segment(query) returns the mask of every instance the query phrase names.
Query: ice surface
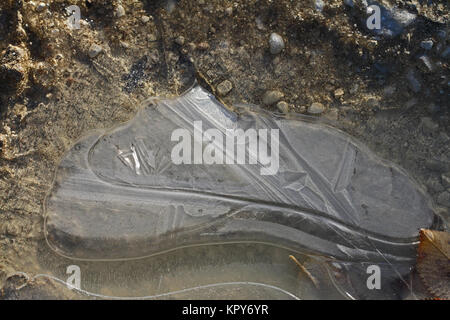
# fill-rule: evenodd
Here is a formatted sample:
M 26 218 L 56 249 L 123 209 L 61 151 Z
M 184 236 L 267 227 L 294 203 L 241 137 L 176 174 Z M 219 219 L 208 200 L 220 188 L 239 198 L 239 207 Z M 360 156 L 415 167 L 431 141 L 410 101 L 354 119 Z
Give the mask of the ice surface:
M 375 156 L 361 144 L 342 132 L 325 124 L 301 118 L 287 118 L 270 115 L 254 107 L 243 107 L 231 112 L 201 87 L 197 86 L 176 99 L 149 100 L 134 118 L 126 124 L 105 132 L 97 131 L 77 142 L 64 156 L 56 172 L 54 184 L 45 202 L 45 221 L 46 239 L 52 249 L 64 256 L 75 259 L 98 260 L 130 259 L 144 257 L 174 249 L 198 245 L 233 242 L 252 242 L 265 243 L 308 254 L 318 255 L 344 263 L 378 263 L 394 266 L 401 265 L 393 274 L 405 274 L 414 261 L 418 229 L 430 227 L 434 214 L 427 198 L 403 170 Z M 246 164 L 174 164 L 171 158 L 172 149 L 179 142 L 171 140 L 172 133 L 182 127 L 194 135 L 194 122 L 202 122 L 203 133 L 208 129 L 216 129 L 226 137 L 227 129 L 279 129 L 279 171 L 273 175 L 262 175 L 262 169 L 269 167 L 258 158 L 254 165 L 249 159 L 255 159 L 255 152 L 247 141 L 245 145 Z M 214 140 L 212 144 L 226 155 L 225 146 Z M 269 143 L 269 152 L 276 152 L 274 145 Z

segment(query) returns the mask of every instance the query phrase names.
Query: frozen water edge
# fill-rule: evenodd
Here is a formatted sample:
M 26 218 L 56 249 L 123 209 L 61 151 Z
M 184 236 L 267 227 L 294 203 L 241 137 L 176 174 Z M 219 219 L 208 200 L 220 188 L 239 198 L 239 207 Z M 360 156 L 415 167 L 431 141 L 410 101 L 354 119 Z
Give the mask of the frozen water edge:
M 63 158 L 57 170 L 53 187 L 45 201 L 45 229 L 46 239 L 51 248 L 61 255 L 72 259 L 91 260 L 120 260 L 135 259 L 193 246 L 223 243 L 263 243 L 339 261 L 355 263 L 379 263 L 389 266 L 392 275 L 402 277 L 414 264 L 418 229 L 430 227 L 433 221 L 434 213 L 428 198 L 403 170 L 378 158 L 358 142 L 336 129 L 326 125 L 300 119 L 270 117 L 259 109 L 240 108 L 235 112 L 228 110 L 200 87 L 195 87 L 181 97 L 170 100 L 155 100 L 144 105 L 135 118 L 126 124 L 105 132 L 97 131 L 76 143 Z M 222 133 L 229 129 L 279 129 L 279 171 L 274 175 L 261 175 L 262 163 L 224 164 L 175 164 L 171 162 L 171 152 L 176 143 L 170 139 L 173 132 L 181 128 L 195 136 L 194 121 L 202 121 L 203 130 L 215 129 Z M 225 152 L 225 145 L 216 144 L 217 150 Z M 355 273 L 366 274 L 359 264 Z M 247 160 L 252 148 L 246 143 Z
M 241 111 L 239 117 L 221 105 L 203 89 L 196 87 L 178 99 L 160 101 L 154 106 L 145 106 L 132 121 L 105 134 L 96 133 L 78 142 L 64 157 L 56 174 L 54 187 L 46 200 L 46 236 L 51 246 L 69 257 L 88 259 L 123 259 L 144 256 L 173 248 L 210 242 L 235 241 L 270 242 L 347 260 L 375 259 L 379 251 L 400 258 L 413 257 L 417 229 L 431 226 L 433 213 L 427 198 L 406 174 L 394 166 L 378 160 L 349 137 L 333 128 L 300 120 L 273 119 L 252 111 Z M 170 162 L 171 146 L 171 133 L 179 127 L 189 130 L 195 120 L 202 120 L 204 128 L 216 128 L 223 131 L 227 128 L 280 128 L 280 170 L 275 176 L 260 176 L 259 171 L 261 164 L 224 165 L 185 164 L 175 165 Z M 150 150 L 155 155 L 148 174 L 140 174 L 123 162 L 123 151 L 133 147 L 142 149 L 134 152 L 139 155 Z M 143 169 L 145 159 L 136 157 Z

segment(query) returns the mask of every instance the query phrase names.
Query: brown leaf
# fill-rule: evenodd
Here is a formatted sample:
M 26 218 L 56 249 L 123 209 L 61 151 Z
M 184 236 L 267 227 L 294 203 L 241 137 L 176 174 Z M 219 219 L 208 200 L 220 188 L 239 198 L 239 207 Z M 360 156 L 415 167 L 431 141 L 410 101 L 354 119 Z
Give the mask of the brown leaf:
M 424 229 L 420 229 L 420 242 L 418 250 L 417 265 L 417 269 L 422 280 L 426 287 L 435 298 L 446 299 L 450 299 L 450 233 Z

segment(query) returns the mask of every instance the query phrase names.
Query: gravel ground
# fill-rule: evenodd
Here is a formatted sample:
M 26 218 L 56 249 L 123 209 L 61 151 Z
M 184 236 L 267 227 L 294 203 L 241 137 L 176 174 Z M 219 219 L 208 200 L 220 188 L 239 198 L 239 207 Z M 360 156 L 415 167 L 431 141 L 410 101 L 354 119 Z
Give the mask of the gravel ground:
M 448 221 L 450 214 L 450 46 L 449 5 L 447 1 L 435 1 L 429 7 L 425 1 L 381 0 L 386 18 L 382 33 L 367 30 L 364 5 L 359 1 L 221 0 L 142 1 L 136 0 L 71 0 L 23 1 L 3 0 L 0 7 L 0 288 L 10 273 L 18 271 L 37 272 L 39 268 L 36 257 L 43 240 L 42 204 L 59 159 L 69 146 L 91 129 L 109 127 L 132 118 L 144 99 L 151 96 L 177 96 L 197 80 L 229 105 L 240 103 L 258 104 L 269 110 L 314 115 L 332 123 L 365 143 L 378 154 L 401 165 L 428 191 L 444 221 Z M 81 10 L 80 29 L 72 30 L 66 25 L 68 16 L 65 7 L 77 4 Z

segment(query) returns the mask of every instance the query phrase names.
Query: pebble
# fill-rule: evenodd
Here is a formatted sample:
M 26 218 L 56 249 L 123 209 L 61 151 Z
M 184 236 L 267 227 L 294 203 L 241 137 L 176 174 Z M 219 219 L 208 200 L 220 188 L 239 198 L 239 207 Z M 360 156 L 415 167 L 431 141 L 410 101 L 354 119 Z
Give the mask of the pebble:
M 426 50 L 431 50 L 433 46 L 433 44 L 434 44 L 432 40 L 424 40 L 420 43 L 420 47 Z
M 353 8 L 354 6 L 353 0 L 344 0 L 344 4 L 348 6 Z
M 262 20 L 261 17 L 256 17 L 255 20 L 256 26 L 258 30 L 262 31 L 266 29 Z
M 195 47 L 199 50 L 208 50 L 209 48 L 209 44 L 206 42 L 202 42 L 200 43 Z
M 431 62 L 430 58 L 426 55 L 421 55 L 419 58 L 422 64 L 422 67 L 427 71 L 432 72 L 434 69 L 433 63 Z
M 275 90 L 271 91 L 267 91 L 264 95 L 263 98 L 263 104 L 267 106 L 272 105 L 276 103 L 281 100 L 284 96 L 284 95 L 282 92 Z
M 281 101 L 276 104 L 278 105 L 276 105 L 279 111 L 286 114 L 287 113 L 289 112 L 289 107 L 288 103 L 284 101 Z
M 18 227 L 12 224 L 7 224 L 5 230 L 6 228 L 6 235 L 15 236 L 17 236 L 20 232 Z
M 275 33 L 271 33 L 269 40 L 270 50 L 271 53 L 274 54 L 278 54 L 285 48 L 285 44 L 283 39 L 279 34 Z
M 102 47 L 96 44 L 92 44 L 89 49 L 88 54 L 91 58 L 94 58 L 103 51 Z
M 116 8 L 115 13 L 116 17 L 120 18 L 121 17 L 125 15 L 125 10 L 122 5 L 119 4 Z
M 408 10 L 395 7 L 391 7 L 382 5 L 382 1 L 376 1 L 372 0 L 370 1 L 357 1 L 361 2 L 363 7 L 366 7 L 361 11 L 366 12 L 369 5 L 377 5 L 381 10 L 381 29 L 376 29 L 370 30 L 375 33 L 382 36 L 391 38 L 399 35 L 403 33 L 407 27 L 413 24 L 417 21 L 417 15 L 408 11 Z
M 325 108 L 322 103 L 315 102 L 311 104 L 311 105 L 308 109 L 308 113 L 316 115 L 318 115 L 324 112 Z
M 42 2 L 40 3 L 36 6 L 36 10 L 37 12 L 41 12 L 46 8 L 46 4 Z
M 225 11 L 228 16 L 232 16 L 233 12 L 233 8 L 231 7 L 227 7 Z
M 175 39 L 175 43 L 181 46 L 185 43 L 185 38 L 183 36 L 179 36 Z
M 325 4 L 324 4 L 323 0 L 315 0 L 315 9 L 320 12 L 322 12 Z
M 89 27 L 90 25 L 88 21 L 87 23 L 87 21 L 82 19 L 81 21 L 80 19 L 80 25 L 84 27 Z
M 226 80 L 222 82 L 217 86 L 217 91 L 220 96 L 225 96 L 231 91 L 233 87 L 232 83 L 228 80 Z
M 157 41 L 157 36 L 153 33 L 149 33 L 147 36 L 148 41 L 153 42 Z
M 335 98 L 338 98 L 344 95 L 344 90 L 341 88 L 340 88 L 336 90 L 335 89 L 334 94 Z
M 150 17 L 145 15 L 141 17 L 141 21 L 144 23 L 146 23 L 150 21 Z
M 339 113 L 337 109 L 335 108 L 333 108 L 329 110 L 325 115 L 326 118 L 332 121 L 337 121 L 339 116 Z

